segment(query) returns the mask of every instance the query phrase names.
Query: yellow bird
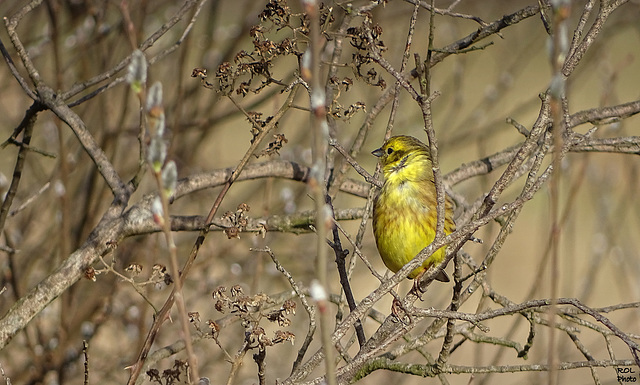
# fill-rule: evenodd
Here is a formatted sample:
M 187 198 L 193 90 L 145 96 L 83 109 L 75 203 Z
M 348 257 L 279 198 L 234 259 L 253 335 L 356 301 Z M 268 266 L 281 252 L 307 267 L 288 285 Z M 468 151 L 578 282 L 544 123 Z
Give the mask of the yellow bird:
M 379 157 L 384 175 L 384 183 L 375 200 L 373 211 L 373 231 L 378 250 L 385 265 L 395 273 L 411 260 L 434 240 L 436 231 L 437 213 L 436 193 L 429 149 L 426 145 L 414 137 L 401 135 L 392 137 L 381 147 L 371 153 Z M 411 272 L 407 277 L 414 279 L 431 266 L 441 263 L 446 255 L 444 246 L 431 255 L 422 265 Z M 444 233 L 449 234 L 456 229 L 452 216 L 452 204 L 447 196 L 445 207 Z M 443 271 L 436 279 L 445 282 L 450 280 Z

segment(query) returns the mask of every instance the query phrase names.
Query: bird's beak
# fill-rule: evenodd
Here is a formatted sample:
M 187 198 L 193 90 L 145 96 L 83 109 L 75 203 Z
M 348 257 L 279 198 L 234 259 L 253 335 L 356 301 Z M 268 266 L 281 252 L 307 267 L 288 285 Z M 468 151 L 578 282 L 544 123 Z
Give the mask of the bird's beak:
M 383 149 L 381 148 L 379 148 L 377 149 L 373 151 L 372 150 L 372 155 L 376 156 L 377 157 L 381 157 L 384 153 Z

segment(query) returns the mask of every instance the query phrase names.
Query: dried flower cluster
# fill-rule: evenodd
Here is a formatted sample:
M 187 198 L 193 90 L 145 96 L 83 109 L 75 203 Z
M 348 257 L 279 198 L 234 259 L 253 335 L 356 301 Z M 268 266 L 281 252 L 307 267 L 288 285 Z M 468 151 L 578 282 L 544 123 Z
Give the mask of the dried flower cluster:
M 222 313 L 229 312 L 240 320 L 244 329 L 243 340 L 237 357 L 242 357 L 247 351 L 258 350 L 253 356 L 254 361 L 261 367 L 265 367 L 266 348 L 278 344 L 286 342 L 294 342 L 295 334 L 286 330 L 275 330 L 272 338 L 268 337 L 264 327 L 260 326 L 261 321 L 266 320 L 282 327 L 291 325 L 290 315 L 295 315 L 296 305 L 293 300 L 285 300 L 278 309 L 267 311 L 268 308 L 273 306 L 276 302 L 266 294 L 260 293 L 252 296 L 244 294 L 244 291 L 240 285 L 235 285 L 229 288 L 220 285 L 212 294 L 215 309 Z M 182 383 L 181 381 L 188 381 L 188 365 L 187 361 L 176 360 L 172 368 L 166 369 L 162 373 L 157 369 L 150 369 L 146 373 L 151 381 L 163 385 Z M 203 337 L 212 339 L 222 348 L 218 339 L 222 328 L 220 323 L 210 319 L 205 322 L 210 331 L 205 333 L 201 326 L 201 318 L 199 312 L 194 311 L 187 314 L 189 321 Z M 180 379 L 184 372 L 186 378 Z M 201 382 L 207 379 L 201 378 Z
M 272 121 L 273 116 L 269 116 L 265 119 L 262 119 L 262 112 L 250 111 L 247 114 L 247 119 L 252 125 L 251 129 L 252 139 L 250 141 L 252 145 L 262 131 L 264 127 Z M 277 121 L 276 124 L 277 127 Z
M 306 56 L 304 56 L 308 39 L 310 19 L 306 13 L 297 14 L 293 13 L 285 0 L 270 0 L 258 17 L 261 23 L 250 28 L 249 34 L 252 39 L 253 51 L 241 50 L 234 56 L 233 62 L 222 62 L 215 71 L 216 82 L 207 81 L 207 68 L 194 68 L 191 76 L 199 79 L 204 87 L 217 90 L 221 94 L 230 97 L 234 94 L 244 97 L 251 93 L 258 94 L 268 86 L 276 85 L 282 87 L 281 92 L 288 90 L 293 84 L 302 82 L 308 89 L 307 83 L 298 77 L 308 71 L 308 65 L 304 65 Z M 362 27 L 350 28 L 348 33 L 357 52 L 353 54 L 353 63 L 345 63 L 344 67 L 351 68 L 358 79 L 362 79 L 366 84 L 386 88 L 386 83 L 373 67 L 364 70 L 363 66 L 372 62 L 367 52 L 368 45 L 367 32 L 380 50 L 386 49 L 379 38 L 383 30 L 377 25 L 372 28 L 365 27 L 370 24 L 371 15 L 366 13 Z M 327 100 L 328 114 L 335 119 L 348 120 L 358 112 L 366 112 L 365 103 L 357 102 L 344 107 L 338 99 L 353 86 L 353 79 L 345 77 L 332 76 L 329 81 L 335 93 Z M 294 72 L 295 79 L 277 80 L 272 73 L 275 59 L 293 54 L 297 59 L 298 70 Z M 334 40 L 334 33 L 331 29 L 335 20 L 333 8 L 320 4 L 318 12 L 323 36 L 327 41 Z M 262 119 L 262 113 L 251 111 L 246 113 L 251 125 L 252 143 L 266 125 L 272 120 L 272 116 Z M 278 154 L 283 144 L 287 142 L 283 135 L 270 143 L 268 148 L 256 154 L 256 157 Z M 281 32 L 275 40 L 272 35 L 283 30 L 289 30 L 289 34 L 283 38 Z M 256 84 L 256 79 L 260 79 L 260 84 Z M 278 67 L 284 67 L 282 62 Z
M 290 315 L 295 315 L 296 303 L 291 300 L 284 301 L 280 308 L 264 313 L 265 309 L 276 302 L 266 294 L 260 293 L 252 296 L 246 295 L 240 285 L 235 285 L 230 288 L 223 286 L 218 287 L 212 294 L 215 309 L 221 313 L 229 312 L 240 319 L 245 331 L 244 351 L 258 348 L 262 350 L 269 346 L 284 342 L 294 342 L 295 337 L 294 333 L 283 330 L 276 330 L 273 338 L 267 337 L 265 330 L 259 323 L 263 320 L 276 323 L 282 328 L 291 325 Z M 210 330 L 210 336 L 217 341 L 221 328 L 220 323 L 210 319 L 206 323 Z M 202 333 L 200 316 L 198 312 L 189 312 L 189 319 L 196 329 Z M 228 289 L 230 295 L 226 294 Z
M 284 134 L 273 134 L 274 140 L 269 143 L 267 148 L 253 155 L 257 158 L 264 156 L 270 156 L 275 154 L 279 155 L 279 151 L 288 141 Z
M 165 265 L 159 263 L 155 263 L 152 268 L 151 276 L 146 281 L 134 281 L 134 278 L 142 274 L 144 267 L 140 263 L 132 262 L 124 269 L 130 277 L 130 282 L 140 287 L 145 285 L 152 284 L 159 288 L 163 286 L 168 286 L 173 283 L 173 279 L 167 271 L 167 269 Z
M 166 369 L 160 374 L 159 370 L 153 368 L 147 371 L 146 373 L 150 381 L 162 385 L 169 385 L 176 384 L 182 382 L 180 377 L 183 373 L 187 378 L 188 372 L 188 362 L 185 360 L 175 360 L 172 368 Z
M 253 49 L 250 53 L 243 49 L 236 54 L 232 63 L 224 62 L 218 66 L 215 76 L 219 83 L 215 87 L 222 95 L 230 95 L 234 92 L 238 95 L 245 96 L 251 92 L 257 94 L 264 88 L 273 83 L 282 83 L 272 77 L 271 68 L 278 57 L 293 55 L 299 58 L 303 52 L 296 37 L 300 34 L 306 34 L 307 29 L 304 22 L 304 16 L 292 14 L 285 1 L 273 0 L 268 2 L 263 11 L 259 16 L 262 24 L 254 26 L 250 29 L 249 33 L 253 40 Z M 278 31 L 287 27 L 293 32 L 292 36 L 283 38 L 277 41 L 269 39 L 266 35 L 273 30 Z M 202 78 L 202 71 L 193 72 L 192 76 Z M 256 78 L 261 79 L 261 83 L 256 86 L 255 82 Z
M 248 222 L 246 214 L 250 209 L 249 205 L 245 203 L 241 203 L 237 208 L 238 209 L 234 212 L 229 211 L 224 214 L 223 219 L 224 220 L 229 223 L 225 229 L 224 232 L 227 236 L 229 240 L 233 238 L 240 239 L 239 233 L 245 230 Z
M 371 47 L 375 47 L 376 51 L 383 52 L 387 49 L 383 42 L 380 38 L 383 32 L 382 27 L 378 25 L 371 25 L 371 15 L 365 15 L 362 24 L 359 26 L 347 28 L 347 33 L 351 39 L 351 45 L 357 50 L 352 56 L 352 64 L 354 73 L 359 79 L 363 79 L 368 85 L 378 86 L 383 89 L 386 88 L 386 83 L 373 67 L 367 69 L 364 67 L 374 62 L 370 55 L 370 51 Z
M 268 320 L 273 322 L 277 322 L 279 326 L 284 327 L 289 326 L 291 322 L 286 316 L 290 314 L 296 315 L 295 314 L 296 305 L 294 301 L 290 300 L 286 300 L 283 304 L 280 309 L 272 311 L 266 315 Z

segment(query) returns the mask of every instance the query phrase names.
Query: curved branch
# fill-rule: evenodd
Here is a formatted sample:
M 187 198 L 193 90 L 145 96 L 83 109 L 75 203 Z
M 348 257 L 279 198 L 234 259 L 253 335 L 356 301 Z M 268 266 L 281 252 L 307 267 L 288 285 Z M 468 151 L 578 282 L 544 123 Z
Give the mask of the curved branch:
M 115 201 L 124 207 L 128 202 L 129 197 L 133 189 L 132 186 L 127 186 L 122 180 L 102 149 L 91 134 L 87 129 L 83 120 L 65 104 L 61 104 L 58 99 L 53 90 L 45 86 L 41 86 L 37 88 L 41 101 L 46 106 L 71 128 L 84 149 L 93 161 L 96 167 L 111 190 L 114 196 Z

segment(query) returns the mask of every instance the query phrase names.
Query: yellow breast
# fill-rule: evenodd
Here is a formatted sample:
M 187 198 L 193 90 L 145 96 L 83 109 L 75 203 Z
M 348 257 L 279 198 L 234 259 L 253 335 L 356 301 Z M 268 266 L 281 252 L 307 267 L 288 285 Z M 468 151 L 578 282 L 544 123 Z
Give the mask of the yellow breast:
M 431 243 L 435 237 L 436 209 L 435 198 L 412 183 L 396 184 L 387 185 L 382 189 L 374 207 L 374 233 L 379 252 L 386 266 L 393 272 L 397 272 L 423 249 Z M 440 249 L 428 258 L 422 266 L 411 273 L 409 277 L 414 278 L 425 268 L 434 263 L 439 263 L 444 257 L 444 249 Z

